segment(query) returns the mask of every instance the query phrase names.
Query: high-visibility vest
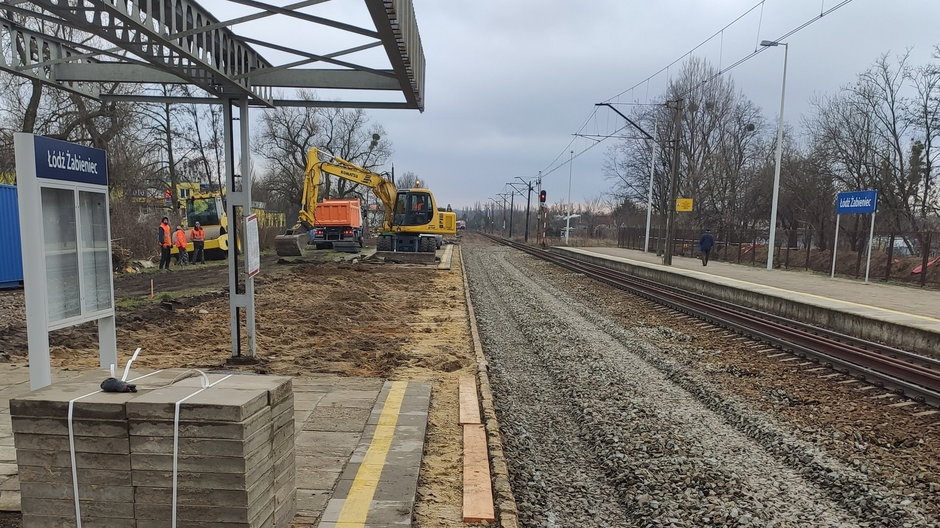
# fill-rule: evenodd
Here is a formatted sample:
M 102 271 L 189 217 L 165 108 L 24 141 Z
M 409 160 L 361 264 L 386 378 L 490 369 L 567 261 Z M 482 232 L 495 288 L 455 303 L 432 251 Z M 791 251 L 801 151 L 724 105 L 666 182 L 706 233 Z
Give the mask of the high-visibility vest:
M 205 241 L 205 229 L 201 228 L 193 228 L 191 231 L 191 240 L 195 242 L 198 241 Z
M 161 222 L 160 228 L 162 231 L 162 235 L 161 246 L 168 247 L 172 246 L 172 240 L 170 236 L 170 228 L 168 224 L 162 224 Z
M 176 247 L 185 248 L 187 244 L 186 236 L 185 232 L 181 229 L 180 229 L 175 232 Z

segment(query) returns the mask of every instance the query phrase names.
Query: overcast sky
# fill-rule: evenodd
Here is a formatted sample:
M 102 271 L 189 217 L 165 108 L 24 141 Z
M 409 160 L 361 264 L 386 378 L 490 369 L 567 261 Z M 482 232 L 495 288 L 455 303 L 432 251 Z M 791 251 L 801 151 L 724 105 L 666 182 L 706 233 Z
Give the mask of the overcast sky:
M 756 0 L 700 0 L 680 2 L 656 2 L 628 0 L 480 0 L 459 3 L 437 0 L 413 0 L 427 63 L 425 113 L 409 110 L 369 110 L 371 118 L 384 126 L 393 145 L 395 172 L 412 171 L 425 180 L 441 202 L 463 207 L 493 197 L 515 178 L 534 179 L 540 170 L 554 170 L 542 179 L 551 201 L 567 200 L 570 150 L 581 153 L 595 141 L 573 136 L 593 113 L 595 104 L 613 97 L 669 65 L 756 4 Z M 911 49 L 911 64 L 926 65 L 940 39 L 940 2 L 933 0 L 854 0 L 786 39 L 789 44 L 785 120 L 797 127 L 813 96 L 835 92 L 887 52 L 893 55 Z M 757 9 L 694 53 L 724 67 L 751 53 L 760 39 L 774 40 L 840 2 L 833 0 L 768 0 L 762 10 Z M 762 108 L 767 118 L 776 121 L 780 100 L 783 48 L 770 48 L 729 72 L 738 88 Z M 611 186 L 601 170 L 609 140 L 577 156 L 571 165 L 572 201 L 581 202 L 603 196 Z M 661 95 L 668 76 L 664 73 L 619 98 L 621 103 Z M 607 133 L 623 123 L 615 115 L 602 109 L 586 128 L 585 133 Z

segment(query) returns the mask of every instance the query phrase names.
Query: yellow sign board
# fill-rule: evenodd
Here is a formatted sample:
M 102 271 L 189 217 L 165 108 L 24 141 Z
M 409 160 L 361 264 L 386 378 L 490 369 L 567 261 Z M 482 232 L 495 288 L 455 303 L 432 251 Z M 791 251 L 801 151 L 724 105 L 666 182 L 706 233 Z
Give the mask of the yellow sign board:
M 693 210 L 693 199 L 689 198 L 676 198 L 676 212 L 688 212 Z

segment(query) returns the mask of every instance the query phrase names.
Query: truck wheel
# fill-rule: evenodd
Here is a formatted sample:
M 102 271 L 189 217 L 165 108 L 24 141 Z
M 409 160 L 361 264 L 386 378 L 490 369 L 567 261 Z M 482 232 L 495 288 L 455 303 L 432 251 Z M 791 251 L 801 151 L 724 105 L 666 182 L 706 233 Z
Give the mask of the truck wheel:
M 377 251 L 392 251 L 392 238 L 389 236 L 379 236 L 377 243 Z
M 418 251 L 422 252 L 434 252 L 434 242 L 432 238 L 422 237 L 420 239 Z

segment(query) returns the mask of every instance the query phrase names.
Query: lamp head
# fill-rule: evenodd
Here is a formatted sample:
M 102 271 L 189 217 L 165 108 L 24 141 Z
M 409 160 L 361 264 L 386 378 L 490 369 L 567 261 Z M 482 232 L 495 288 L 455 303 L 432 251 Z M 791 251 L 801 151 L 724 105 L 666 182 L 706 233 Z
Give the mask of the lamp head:
M 777 41 L 763 40 L 760 42 L 760 46 L 767 47 L 771 47 L 780 45 L 781 43 Z

